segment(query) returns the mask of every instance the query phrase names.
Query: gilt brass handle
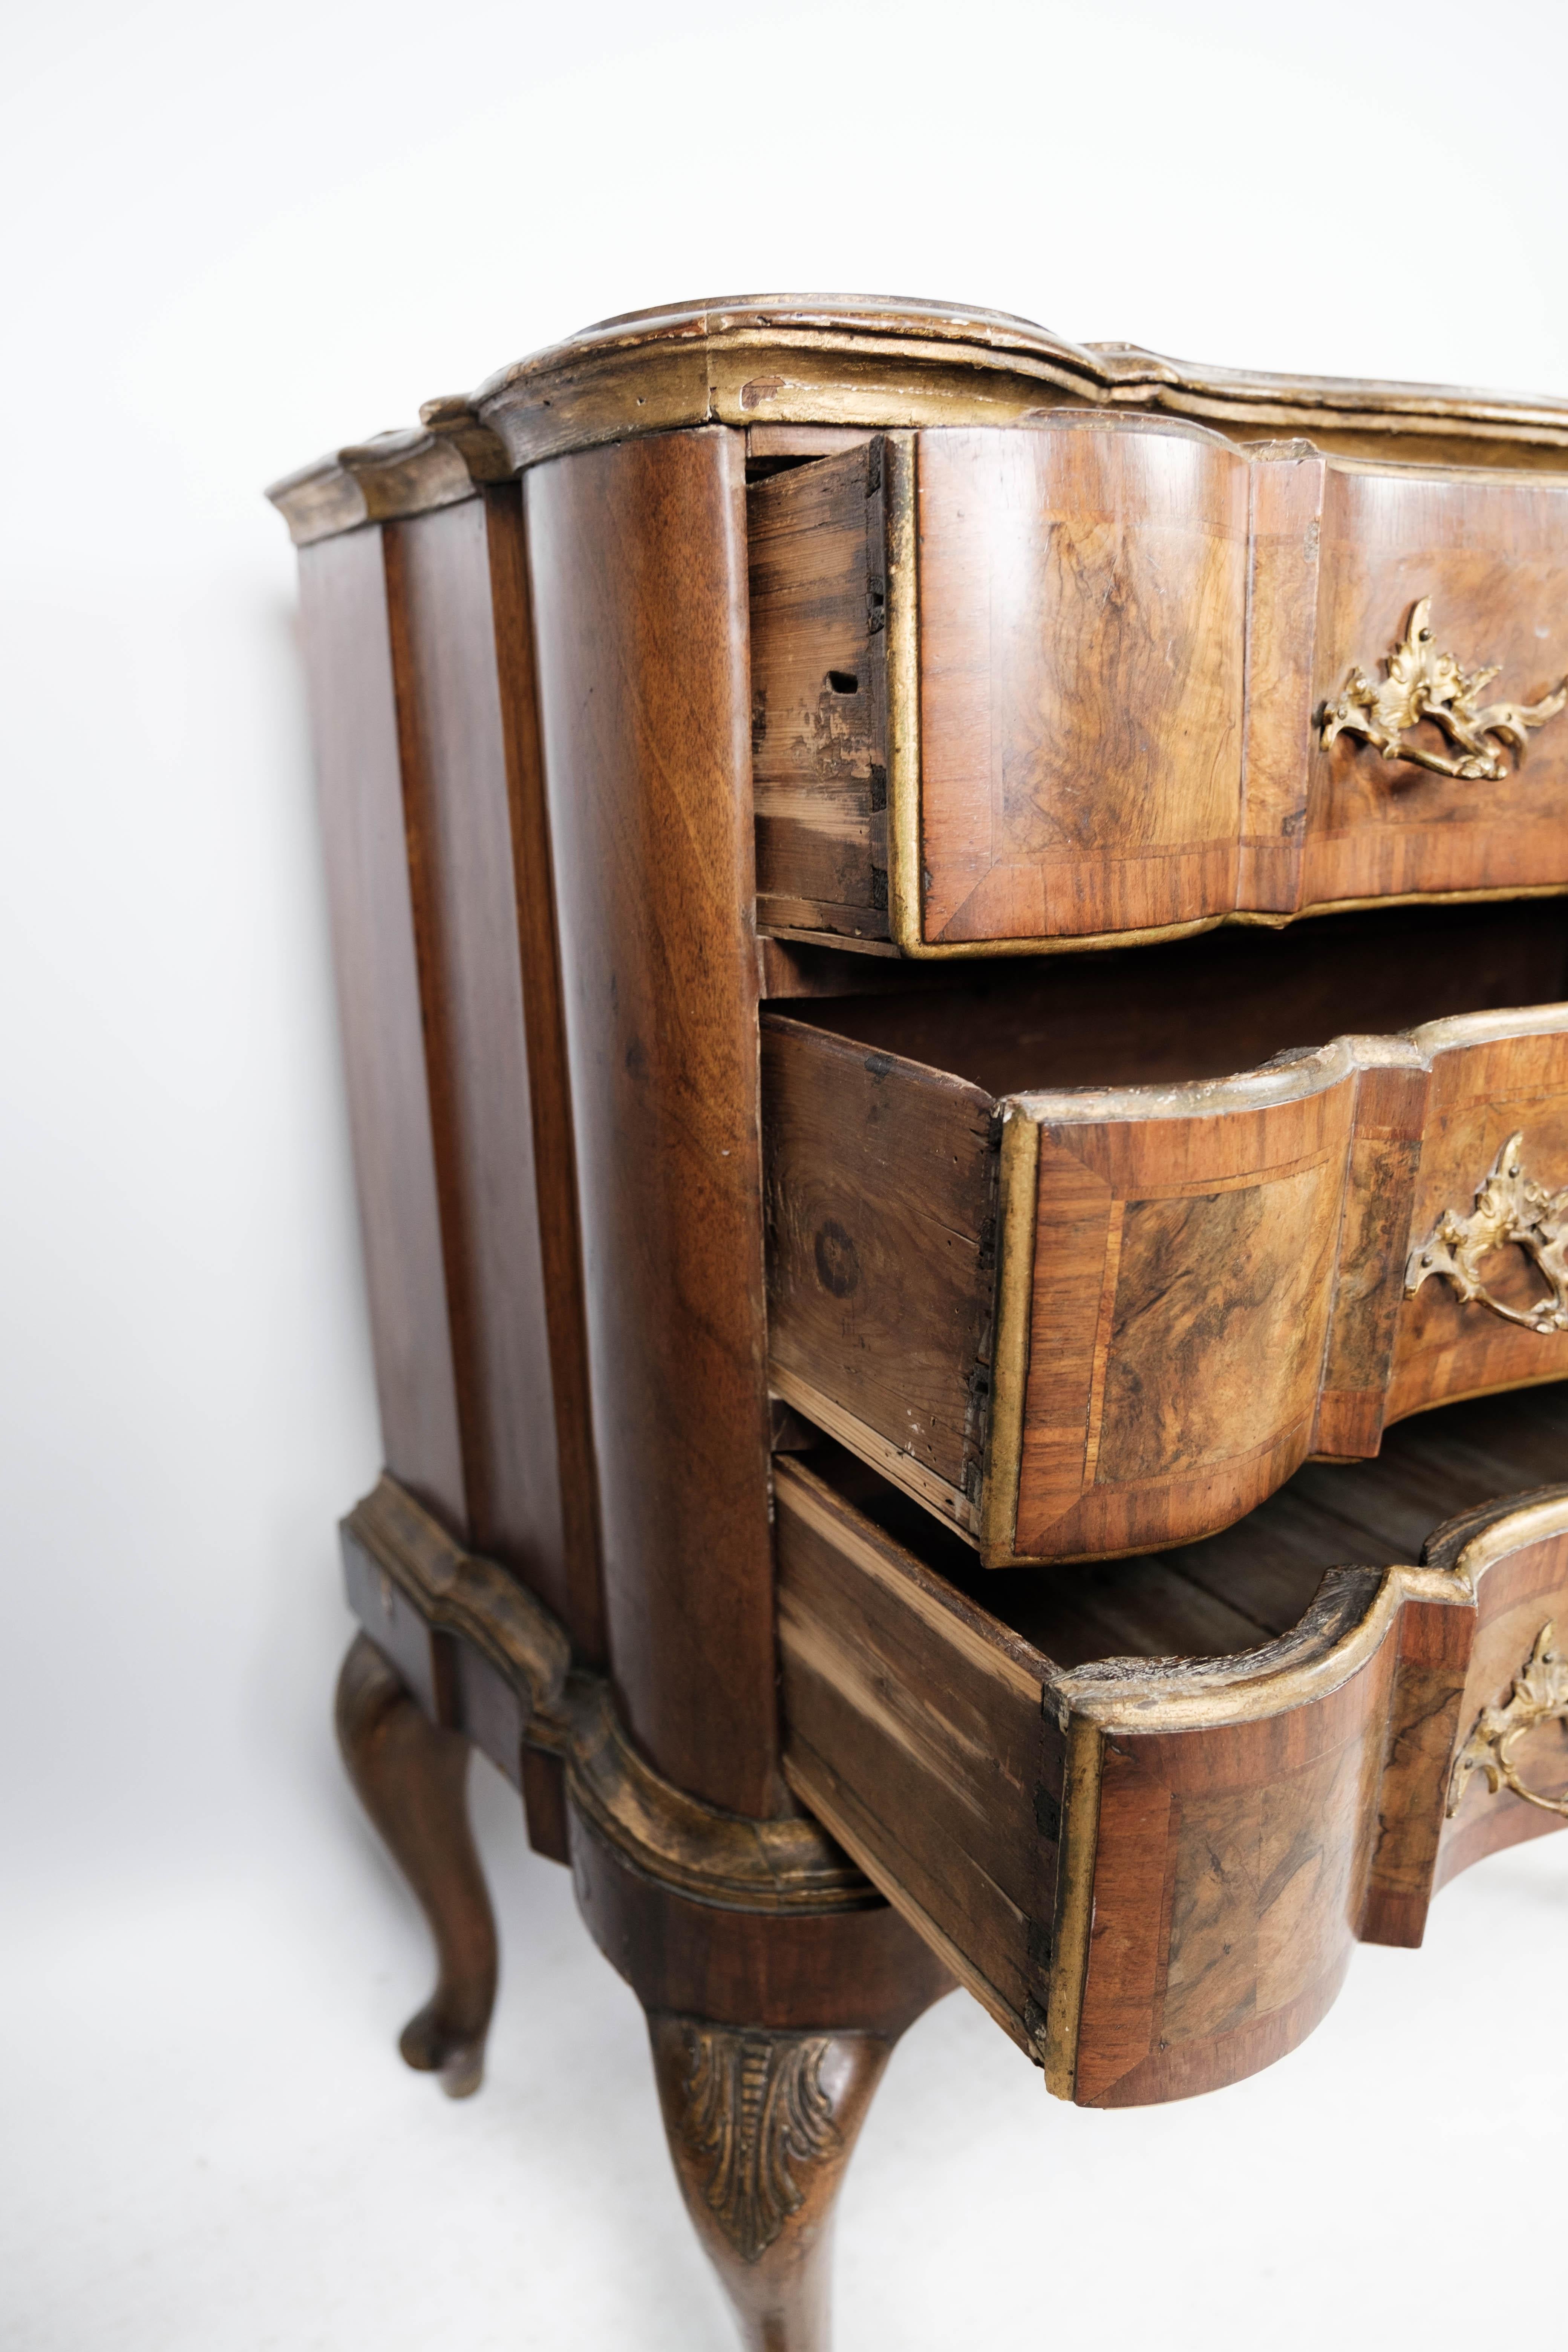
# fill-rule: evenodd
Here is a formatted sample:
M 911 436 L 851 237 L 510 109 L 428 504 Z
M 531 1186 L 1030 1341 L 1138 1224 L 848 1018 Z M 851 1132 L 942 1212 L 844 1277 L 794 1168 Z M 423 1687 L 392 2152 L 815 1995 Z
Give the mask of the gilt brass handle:
M 1505 1320 L 1543 1335 L 1568 1331 L 1568 1188 L 1552 1194 L 1522 1174 L 1522 1131 L 1509 1138 L 1476 1192 L 1474 1211 L 1465 1217 L 1447 1209 L 1426 1240 L 1412 1251 L 1406 1265 L 1405 1297 L 1412 1297 L 1434 1276 L 1448 1280 L 1463 1301 L 1479 1303 Z M 1492 1297 L 1479 1276 L 1479 1262 L 1487 1254 L 1510 1243 L 1524 1251 L 1551 1286 L 1551 1296 L 1521 1311 Z
M 1554 1650 L 1554 1623 L 1549 1620 L 1542 1628 L 1527 1662 L 1517 1676 L 1506 1705 L 1484 1708 L 1454 1765 L 1447 1810 L 1451 1818 L 1458 1811 L 1472 1773 L 1482 1773 L 1493 1795 L 1505 1786 L 1526 1803 L 1554 1815 L 1568 1817 L 1568 1798 L 1550 1799 L 1526 1787 L 1511 1759 L 1515 1743 L 1542 1722 L 1568 1720 L 1568 1660 Z
M 1500 740 L 1523 762 L 1529 730 L 1539 728 L 1568 706 L 1568 677 L 1539 702 L 1527 706 L 1506 702 L 1479 705 L 1477 696 L 1500 673 L 1498 664 L 1468 674 L 1452 655 L 1438 651 L 1430 622 L 1430 597 L 1414 604 L 1402 638 L 1390 647 L 1384 681 L 1374 684 L 1359 667 L 1351 669 L 1337 698 L 1324 705 L 1319 718 L 1320 742 L 1326 751 L 1342 732 L 1362 737 L 1389 760 L 1409 762 L 1447 776 L 1470 781 L 1499 782 L 1505 773 Z M 1434 720 L 1458 750 L 1451 758 L 1404 738 L 1423 718 Z

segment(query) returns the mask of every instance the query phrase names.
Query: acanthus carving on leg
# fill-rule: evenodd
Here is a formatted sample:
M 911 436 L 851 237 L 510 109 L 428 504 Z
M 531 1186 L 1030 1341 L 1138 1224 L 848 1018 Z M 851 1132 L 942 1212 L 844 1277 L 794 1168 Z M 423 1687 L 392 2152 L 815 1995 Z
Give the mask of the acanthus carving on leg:
M 346 1656 L 337 1689 L 336 1723 L 340 1745 L 355 1790 L 420 1903 L 435 1940 L 439 1975 L 432 1997 L 405 2026 L 398 2045 L 407 2064 L 420 2071 L 437 2072 L 449 2096 L 465 2096 L 479 2089 L 497 1979 L 497 1942 L 493 1916 L 467 1812 L 466 1782 L 470 1750 L 464 1738 L 431 1724 L 388 1661 L 367 1635 L 360 1633 Z
M 703 2020 L 654 2013 L 648 2022 L 667 2133 L 687 2207 L 739 2317 L 748 2352 L 825 2352 L 829 2340 L 829 2271 L 834 2206 L 848 2157 L 890 2050 L 889 2041 L 868 2034 L 826 2034 L 721 2026 Z

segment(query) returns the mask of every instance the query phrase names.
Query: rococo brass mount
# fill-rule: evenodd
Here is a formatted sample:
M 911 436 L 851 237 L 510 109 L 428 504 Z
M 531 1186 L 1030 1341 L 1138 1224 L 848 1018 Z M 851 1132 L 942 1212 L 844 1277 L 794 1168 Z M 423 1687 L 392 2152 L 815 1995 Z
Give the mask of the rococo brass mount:
M 1473 1213 L 1466 1217 L 1446 1209 L 1427 1240 L 1412 1252 L 1406 1267 L 1405 1297 L 1414 1297 L 1426 1280 L 1436 1275 L 1451 1283 L 1462 1300 L 1479 1303 L 1506 1320 L 1542 1334 L 1568 1331 L 1568 1187 L 1553 1194 L 1522 1176 L 1522 1132 L 1516 1132 L 1507 1139 L 1476 1193 Z M 1523 1250 L 1551 1286 L 1552 1295 L 1521 1310 L 1494 1297 L 1480 1278 L 1479 1263 L 1488 1254 L 1510 1243 Z
M 1320 717 L 1320 742 L 1326 751 L 1342 732 L 1361 737 L 1389 760 L 1415 764 L 1440 774 L 1468 781 L 1497 782 L 1506 773 L 1498 738 L 1524 761 L 1528 730 L 1539 728 L 1568 706 L 1568 679 L 1533 706 L 1504 702 L 1478 706 L 1477 696 L 1499 673 L 1500 664 L 1466 673 L 1453 656 L 1437 649 L 1429 618 L 1431 599 L 1422 597 L 1412 608 L 1403 637 L 1390 647 L 1384 681 L 1375 685 L 1359 667 L 1351 669 L 1337 698 L 1325 704 Z M 1449 757 L 1405 737 L 1423 718 L 1433 720 L 1458 748 L 1458 757 Z
M 1511 1759 L 1514 1745 L 1543 1722 L 1568 1720 L 1568 1660 L 1554 1649 L 1554 1623 L 1544 1623 L 1504 1706 L 1484 1708 L 1454 1765 L 1447 1808 L 1450 1818 L 1457 1812 L 1472 1773 L 1481 1772 L 1494 1795 L 1504 1786 L 1528 1804 L 1551 1813 L 1568 1816 L 1568 1799 L 1544 1797 L 1524 1785 Z

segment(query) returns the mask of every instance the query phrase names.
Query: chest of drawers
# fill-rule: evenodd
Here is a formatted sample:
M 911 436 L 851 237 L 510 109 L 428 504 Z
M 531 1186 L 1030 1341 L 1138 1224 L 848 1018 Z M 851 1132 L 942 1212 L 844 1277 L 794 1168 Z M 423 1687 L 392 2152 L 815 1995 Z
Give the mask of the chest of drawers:
M 613 320 L 274 488 L 300 551 L 301 589 L 386 1475 L 343 1524 L 356 1639 L 338 1699 L 348 1766 L 431 1917 L 441 1976 L 404 2054 L 473 2089 L 495 1982 L 494 1927 L 462 1813 L 465 1759 L 477 1746 L 520 1787 L 535 1845 L 571 1865 L 586 1924 L 647 2009 L 659 2095 L 688 2206 L 754 2347 L 825 2345 L 828 2227 L 838 2178 L 892 2041 L 957 1979 L 1068 2097 L 1100 2105 L 1182 2097 L 1255 2072 L 1324 2014 L 1358 1937 L 1411 1945 L 1445 1876 L 1563 1817 L 1568 1679 L 1554 1631 L 1568 1592 L 1568 864 L 1567 404 L 1204 371 L 958 310 L 765 298 Z

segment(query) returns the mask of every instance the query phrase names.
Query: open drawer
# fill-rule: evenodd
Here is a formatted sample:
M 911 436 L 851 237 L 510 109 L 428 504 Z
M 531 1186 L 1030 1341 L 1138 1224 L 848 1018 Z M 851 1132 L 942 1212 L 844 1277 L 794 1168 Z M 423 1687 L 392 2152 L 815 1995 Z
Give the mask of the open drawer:
M 1021 424 L 887 435 L 753 483 L 748 494 L 759 918 L 782 936 L 831 936 L 924 957 L 1081 946 L 1388 897 L 1568 887 L 1568 476 L 1384 463 L 1321 451 L 1303 441 L 1239 443 L 1183 420 L 1063 407 Z
M 1342 919 L 1329 935 L 1232 933 L 1119 958 L 1015 966 L 936 987 L 765 1013 L 763 1051 L 771 1381 L 776 1394 L 960 1530 L 991 1567 L 1107 1557 L 1196 1539 L 1252 1510 L 1310 1454 L 1353 1459 L 1374 1454 L 1386 1422 L 1467 1394 L 1568 1377 L 1568 1003 L 1446 1013 L 1454 1000 L 1485 1008 L 1541 981 L 1563 993 L 1563 917 L 1545 902 L 1529 908 L 1409 909 Z M 1337 1025 L 1436 1013 L 1402 1034 L 1332 1035 Z
M 1310 1467 L 1244 1523 L 1211 1543 L 1062 1578 L 976 1578 L 962 1549 L 838 1448 L 777 1462 L 777 1533 L 786 1774 L 798 1794 L 1033 2059 L 1056 2094 L 1087 2105 L 1139 2105 L 1193 2095 L 1253 2073 L 1298 2044 L 1334 2000 L 1356 1939 L 1417 1945 L 1432 1893 L 1457 1871 L 1495 1849 L 1559 1826 L 1568 1809 L 1568 1485 L 1542 1483 L 1568 1467 L 1568 1397 L 1549 1391 L 1450 1408 L 1394 1433 L 1380 1462 L 1335 1472 Z

